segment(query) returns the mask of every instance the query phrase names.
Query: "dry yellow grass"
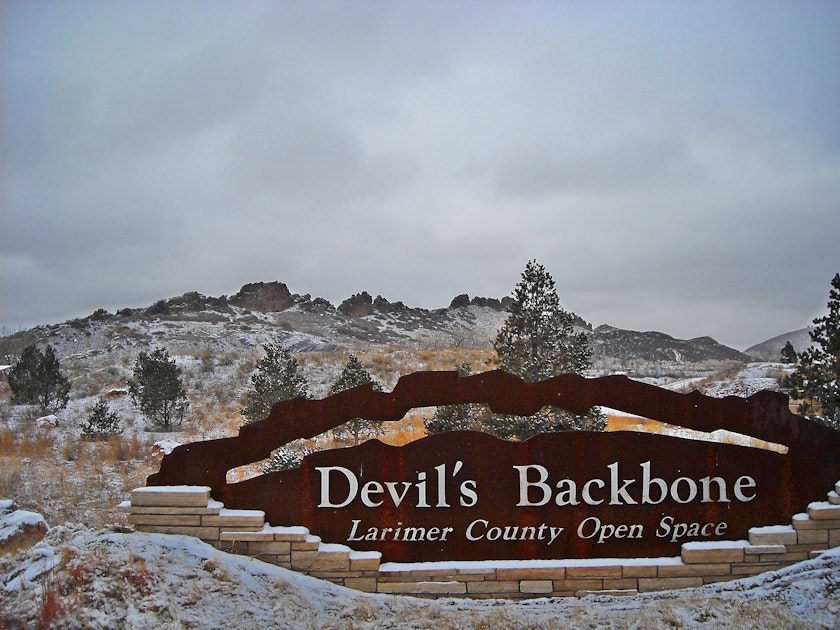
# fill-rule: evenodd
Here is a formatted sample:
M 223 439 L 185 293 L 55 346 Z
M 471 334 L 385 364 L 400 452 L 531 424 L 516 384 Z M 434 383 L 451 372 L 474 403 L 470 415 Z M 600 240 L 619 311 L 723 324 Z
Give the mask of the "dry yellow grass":
M 7 456 L 22 458 L 42 458 L 53 448 L 54 440 L 48 429 L 37 429 L 33 422 L 27 422 L 19 431 L 13 431 L 7 427 L 0 429 L 0 457 Z
M 383 442 L 395 446 L 401 446 L 425 437 L 427 433 L 423 420 L 427 415 L 418 410 L 414 410 L 408 414 L 401 421 L 386 423 L 384 428 L 386 432 L 378 438 Z

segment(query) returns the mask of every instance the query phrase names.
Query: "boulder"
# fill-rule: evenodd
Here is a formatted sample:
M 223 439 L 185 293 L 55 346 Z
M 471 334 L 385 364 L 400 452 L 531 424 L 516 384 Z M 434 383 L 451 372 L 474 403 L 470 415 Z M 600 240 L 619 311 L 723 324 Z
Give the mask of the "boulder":
M 18 509 L 10 499 L 0 499 L 0 555 L 14 553 L 22 549 L 28 548 L 40 541 L 49 530 L 48 526 L 42 515 L 37 513 Z

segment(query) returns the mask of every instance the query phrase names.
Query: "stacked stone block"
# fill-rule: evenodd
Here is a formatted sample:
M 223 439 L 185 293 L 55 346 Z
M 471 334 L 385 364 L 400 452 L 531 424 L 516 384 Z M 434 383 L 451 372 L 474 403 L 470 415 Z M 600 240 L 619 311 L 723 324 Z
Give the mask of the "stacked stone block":
M 138 531 L 193 535 L 222 550 L 245 555 L 362 591 L 413 595 L 418 597 L 521 598 L 599 594 L 627 594 L 701 586 L 708 583 L 731 580 L 781 568 L 809 558 L 829 548 L 840 546 L 840 481 L 824 502 L 810 503 L 806 512 L 793 516 L 791 524 L 750 528 L 748 540 L 734 541 L 691 542 L 683 544 L 678 558 L 454 562 L 424 563 L 380 563 L 381 553 L 355 551 L 343 545 L 324 543 L 304 527 L 273 527 L 265 522 L 264 512 L 256 510 L 230 510 L 211 498 L 209 487 L 181 486 L 137 488 L 120 507 Z
M 273 527 L 265 522 L 265 513 L 260 510 L 230 510 L 210 497 L 210 488 L 202 486 L 160 486 L 139 488 L 132 491 L 130 500 L 120 504 L 119 509 L 128 513 L 128 521 L 137 531 L 194 536 L 221 550 L 245 555 L 363 591 L 375 592 L 381 553 L 355 551 L 343 545 L 324 543 L 303 527 Z

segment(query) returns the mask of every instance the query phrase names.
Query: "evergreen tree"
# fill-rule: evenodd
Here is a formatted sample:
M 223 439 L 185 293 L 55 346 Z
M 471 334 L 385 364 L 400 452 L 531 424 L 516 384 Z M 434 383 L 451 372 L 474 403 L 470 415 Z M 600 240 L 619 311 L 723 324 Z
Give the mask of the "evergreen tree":
M 133 378 L 129 380 L 129 391 L 133 402 L 152 423 L 154 427 L 163 431 L 170 431 L 181 423 L 189 405 L 181 379 L 181 371 L 174 360 L 170 360 L 168 353 L 164 348 L 157 348 L 150 354 L 143 352 L 139 354 L 134 365 Z
M 520 280 L 515 288 L 510 313 L 494 342 L 502 369 L 520 377 L 527 382 L 534 382 L 565 373 L 582 373 L 592 365 L 592 353 L 585 333 L 576 333 L 573 326 L 576 317 L 560 305 L 553 278 L 540 263 L 534 260 L 528 262 Z M 596 407 L 580 417 L 554 407 L 547 407 L 531 417 L 495 416 L 488 422 L 499 437 L 525 439 L 538 433 L 571 429 L 604 430 L 607 420 Z
M 48 345 L 43 353 L 33 344 L 24 348 L 20 358 L 16 363 L 7 373 L 7 379 L 13 394 L 12 399 L 13 404 L 29 404 L 38 405 L 44 412 L 53 411 L 65 408 L 69 400 L 70 382 L 61 372 L 59 362 L 52 347 Z
M 438 433 L 447 431 L 470 430 L 485 430 L 483 419 L 486 414 L 483 406 L 471 403 L 466 404 L 450 405 L 436 407 L 433 417 L 424 419 L 425 429 L 430 433 Z M 469 376 L 472 370 L 471 365 L 466 361 L 456 367 L 460 377 Z
M 357 357 L 351 354 L 343 368 L 341 373 L 329 390 L 329 394 L 331 395 L 371 382 L 374 391 L 382 391 L 381 386 L 375 381 Z M 384 433 L 383 423 L 359 418 L 354 418 L 333 430 L 333 434 L 338 440 L 350 442 L 354 445 L 358 445 L 363 436 L 370 437 Z
M 789 364 L 796 363 L 797 359 L 797 354 L 791 342 L 788 340 L 783 348 L 781 352 L 781 362 Z
M 115 412 L 110 411 L 108 404 L 105 400 L 100 399 L 93 408 L 82 427 L 82 435 L 90 439 L 107 438 L 120 432 L 120 420 Z
M 267 473 L 295 468 L 299 467 L 305 456 L 309 455 L 312 451 L 304 445 L 298 439 L 297 441 L 287 444 L 273 451 L 270 457 L 263 465 L 263 472 Z
M 799 408 L 799 412 L 836 429 L 840 430 L 840 272 L 831 281 L 832 288 L 829 293 L 828 315 L 812 320 L 815 326 L 810 332 L 810 336 L 815 345 L 796 356 L 796 371 L 783 381 L 784 386 L 791 388 L 791 397 L 802 400 Z
M 299 362 L 278 342 L 270 342 L 263 345 L 266 355 L 257 363 L 255 372 L 251 377 L 252 388 L 247 392 L 247 404 L 239 413 L 245 417 L 247 424 L 264 419 L 269 415 L 272 405 L 276 402 L 307 395 L 307 380 L 301 373 Z

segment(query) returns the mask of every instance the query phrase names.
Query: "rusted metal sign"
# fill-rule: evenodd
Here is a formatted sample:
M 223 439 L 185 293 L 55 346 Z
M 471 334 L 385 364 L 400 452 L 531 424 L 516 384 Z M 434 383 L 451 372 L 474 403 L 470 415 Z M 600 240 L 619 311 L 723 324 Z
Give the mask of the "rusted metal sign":
M 785 524 L 812 501 L 820 500 L 840 477 L 840 433 L 790 413 L 785 395 L 766 391 L 747 398 L 711 398 L 698 393 L 680 394 L 617 376 L 590 379 L 567 374 L 537 383 L 527 383 L 500 370 L 466 377 L 453 372 L 420 372 L 401 378 L 392 393 L 381 393 L 366 385 L 320 400 L 298 399 L 276 403 L 267 419 L 242 428 L 238 437 L 182 445 L 163 459 L 160 472 L 149 477 L 148 485 L 210 485 L 213 496 L 233 508 L 263 509 L 272 525 L 304 525 L 325 541 L 342 543 L 359 550 L 381 550 L 384 560 L 403 561 L 677 556 L 681 543 L 696 540 L 745 539 L 751 526 Z M 411 408 L 466 403 L 485 403 L 496 413 L 529 415 L 550 404 L 579 414 L 597 404 L 700 431 L 729 430 L 787 447 L 786 453 L 728 444 L 697 441 L 654 434 L 574 432 L 540 434 L 524 442 L 508 442 L 485 434 L 465 431 L 434 435 L 397 448 L 372 439 L 356 447 L 322 451 L 308 456 L 299 468 L 267 474 L 239 483 L 225 483 L 227 470 L 268 457 L 273 449 L 298 438 L 310 438 L 356 417 L 384 421 L 400 420 Z

